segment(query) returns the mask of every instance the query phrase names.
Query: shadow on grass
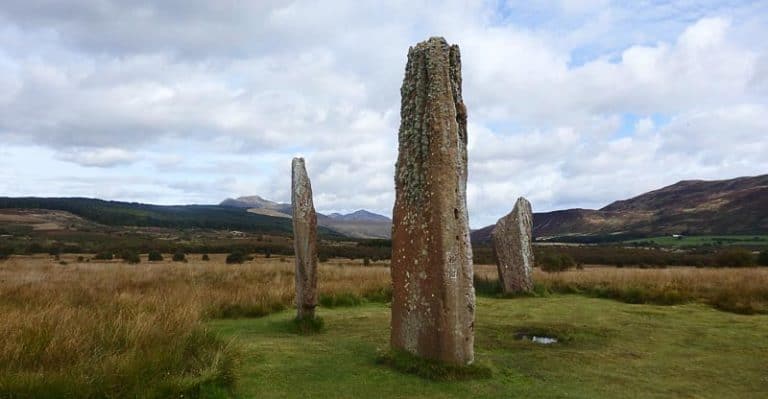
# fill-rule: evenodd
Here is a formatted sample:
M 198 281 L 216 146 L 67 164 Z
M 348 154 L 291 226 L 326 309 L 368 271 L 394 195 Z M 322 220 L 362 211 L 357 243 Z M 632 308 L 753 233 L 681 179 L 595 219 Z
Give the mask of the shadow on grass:
M 290 333 L 302 335 L 312 335 L 321 333 L 325 331 L 324 320 L 320 317 L 316 317 L 312 318 L 306 318 L 300 319 L 296 318 L 289 320 L 276 322 L 274 325 L 277 330 Z
M 388 366 L 399 372 L 407 374 L 412 374 L 427 379 L 437 381 L 459 381 L 492 378 L 492 372 L 490 368 L 482 365 L 474 364 L 463 366 L 452 365 L 437 361 L 424 359 L 403 351 L 389 350 L 385 350 L 380 352 L 376 360 L 377 364 Z

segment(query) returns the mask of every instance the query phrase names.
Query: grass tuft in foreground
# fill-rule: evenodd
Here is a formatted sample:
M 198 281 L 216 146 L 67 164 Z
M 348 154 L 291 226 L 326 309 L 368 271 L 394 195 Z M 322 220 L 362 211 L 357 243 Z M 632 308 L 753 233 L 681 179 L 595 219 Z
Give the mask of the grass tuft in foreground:
M 413 374 L 423 378 L 438 381 L 457 381 L 492 378 L 492 373 L 491 369 L 483 365 L 473 364 L 465 366 L 452 365 L 441 362 L 421 358 L 404 351 L 392 350 L 382 350 L 375 361 L 379 364 L 388 366 L 400 372 L 408 374 Z
M 82 303 L 76 306 L 53 303 L 30 314 L 28 309 L 4 309 L 0 333 L 4 338 L 0 344 L 0 397 L 76 397 L 80 398 L 121 397 L 161 398 L 182 395 L 189 397 L 205 397 L 204 392 L 232 390 L 236 381 L 237 351 L 205 327 L 194 312 L 183 308 L 184 304 L 176 302 L 144 301 L 139 298 L 117 298 L 94 304 Z

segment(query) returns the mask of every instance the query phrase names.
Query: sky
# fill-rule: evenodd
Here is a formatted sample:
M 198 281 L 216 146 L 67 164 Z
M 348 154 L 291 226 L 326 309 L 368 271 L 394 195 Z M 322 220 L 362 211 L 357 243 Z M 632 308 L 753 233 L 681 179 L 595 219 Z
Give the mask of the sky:
M 350 212 L 362 208 L 386 215 L 392 214 L 400 93 L 408 48 L 434 35 L 461 46 L 464 98 L 468 111 L 469 156 L 468 205 L 473 229 L 489 224 L 510 211 L 519 195 L 530 199 L 535 212 L 577 207 L 595 208 L 682 180 L 727 178 L 768 174 L 768 1 L 619 1 L 597 0 L 524 1 L 228 1 L 4 0 L 0 6 L 0 196 L 78 196 L 162 204 L 217 203 L 228 197 L 255 195 L 286 203 L 290 198 L 290 163 L 293 156 L 305 156 L 318 212 Z

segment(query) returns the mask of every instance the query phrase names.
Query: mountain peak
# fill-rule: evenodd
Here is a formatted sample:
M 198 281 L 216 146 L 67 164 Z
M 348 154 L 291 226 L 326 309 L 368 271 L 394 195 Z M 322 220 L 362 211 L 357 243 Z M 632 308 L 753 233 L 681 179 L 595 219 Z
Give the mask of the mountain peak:
M 362 209 L 353 212 L 348 214 L 332 213 L 327 216 L 333 219 L 344 221 L 376 221 L 389 222 L 391 218 Z
M 361 209 L 345 215 L 337 212 L 326 215 L 318 213 L 318 225 L 328 227 L 348 236 L 359 238 L 388 238 L 391 231 L 391 218 L 365 210 Z M 292 218 L 292 206 L 288 203 L 280 203 L 266 199 L 258 195 L 249 195 L 236 198 L 229 198 L 221 202 L 220 206 L 246 209 L 251 213 L 268 216 L 288 218 Z
M 229 198 L 220 203 L 221 206 L 243 208 L 266 209 L 276 210 L 283 212 L 290 209 L 291 205 L 286 203 L 280 203 L 266 199 L 257 195 L 253 195 L 249 196 L 242 196 L 235 199 Z

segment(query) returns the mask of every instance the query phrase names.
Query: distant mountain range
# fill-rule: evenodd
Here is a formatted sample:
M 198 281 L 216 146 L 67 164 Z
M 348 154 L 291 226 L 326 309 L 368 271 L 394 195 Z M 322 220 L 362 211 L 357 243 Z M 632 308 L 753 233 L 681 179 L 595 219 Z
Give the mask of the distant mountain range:
M 584 209 L 572 209 L 534 214 L 533 235 L 540 239 L 556 239 L 560 241 L 610 241 L 612 236 L 617 239 L 634 236 L 638 237 L 679 233 L 696 235 L 711 234 L 766 234 L 768 230 L 768 175 L 713 181 L 687 180 L 625 200 L 616 201 L 598 210 Z M 478 243 L 488 242 L 494 224 L 472 232 L 472 241 Z
M 318 213 L 318 224 L 353 238 L 389 238 L 391 233 L 391 218 L 364 210 L 359 210 L 352 213 L 346 214 L 334 213 L 327 215 Z M 239 197 L 234 199 L 229 198 L 221 202 L 219 206 L 246 209 L 251 213 L 267 216 L 286 218 L 292 218 L 292 209 L 291 204 L 272 201 L 257 195 Z
M 534 214 L 534 237 L 556 241 L 601 242 L 679 233 L 692 235 L 715 234 L 768 234 L 768 175 L 715 181 L 687 180 L 625 200 L 617 201 L 597 210 L 585 209 L 572 209 Z M 84 198 L 42 198 L 30 197 L 18 198 L 0 197 L 0 209 L 43 209 L 68 212 L 92 222 L 110 226 L 130 226 L 232 230 L 289 235 L 292 229 L 290 204 L 274 202 L 258 196 L 249 196 L 224 200 L 220 205 L 191 205 L 165 206 Z M 361 238 L 390 238 L 392 219 L 364 210 L 346 214 L 318 214 L 319 233 L 322 237 L 330 239 Z M 487 243 L 494 225 L 471 232 L 473 243 Z

